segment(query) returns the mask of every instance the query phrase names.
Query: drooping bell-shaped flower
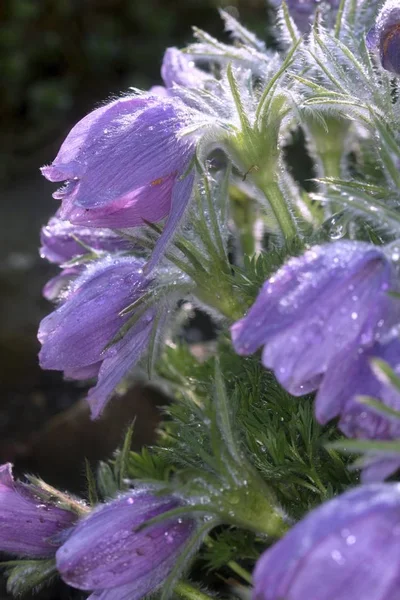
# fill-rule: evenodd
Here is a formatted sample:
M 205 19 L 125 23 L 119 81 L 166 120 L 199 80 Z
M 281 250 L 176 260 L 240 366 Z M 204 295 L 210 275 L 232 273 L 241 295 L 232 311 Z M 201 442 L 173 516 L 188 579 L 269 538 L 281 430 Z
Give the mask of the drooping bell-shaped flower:
M 167 219 L 162 235 L 159 240 L 148 268 L 152 267 L 159 258 L 182 218 L 190 200 L 194 179 L 194 173 L 191 165 L 195 149 L 194 137 L 181 134 L 195 116 L 178 98 L 169 98 L 148 94 L 148 95 L 123 97 L 95 110 L 84 118 L 71 130 L 52 164 L 41 169 L 44 176 L 51 181 L 63 181 L 67 184 L 53 195 L 63 202 L 58 216 L 75 224 L 91 227 L 124 228 L 142 226 L 148 221 L 154 223 Z
M 149 490 L 135 490 L 101 507 L 79 523 L 73 533 L 59 549 L 56 556 L 57 566 L 63 580 L 75 588 L 95 591 L 90 598 L 98 598 L 102 600 L 121 599 L 137 600 L 158 588 L 169 575 L 185 545 L 196 529 L 196 521 L 187 517 L 169 519 L 142 529 L 137 529 L 149 520 L 180 506 L 181 502 L 174 497 L 157 495 Z
M 68 296 L 62 305 L 41 321 L 38 336 L 42 346 L 39 356 L 41 368 L 64 371 L 65 376 L 74 379 L 86 379 L 98 376 L 97 385 L 89 391 L 88 400 L 94 417 L 99 415 L 118 384 L 139 359 L 145 350 L 151 335 L 155 310 L 149 308 L 125 334 L 120 340 L 110 346 L 115 337 L 133 313 L 123 316 L 119 314 L 126 307 L 139 299 L 149 288 L 152 280 L 143 275 L 143 261 L 133 257 L 109 257 L 90 266 L 72 283 Z
M 0 551 L 7 552 L 23 557 L 36 558 L 53 556 L 61 541 L 63 533 L 71 527 L 77 519 L 77 515 L 73 512 L 56 506 L 50 499 L 49 494 L 31 484 L 27 484 L 13 480 L 11 464 L 7 463 L 0 467 Z
M 293 258 L 284 265 L 265 283 L 252 307 L 244 318 L 234 324 L 231 330 L 234 347 L 239 354 L 248 355 L 263 346 L 262 361 L 265 367 L 272 369 L 280 382 L 292 395 L 302 395 L 318 388 L 329 364 L 339 356 L 342 349 L 349 346 L 354 348 L 370 346 L 387 332 L 400 318 L 400 302 L 388 293 L 399 288 L 397 274 L 382 249 L 369 244 L 344 240 L 322 246 L 313 247 L 300 257 Z
M 386 70 L 396 74 L 400 75 L 400 7 L 397 0 L 388 0 L 384 5 L 378 15 L 375 24 L 368 33 L 366 40 L 369 49 L 378 53 L 382 67 Z
M 399 596 L 400 576 L 400 483 L 383 483 L 359 487 L 329 501 L 311 512 L 308 516 L 293 527 L 284 537 L 262 555 L 255 567 L 253 600 L 347 600 L 366 598 L 370 600 L 397 600 Z
M 41 231 L 41 242 L 40 255 L 53 263 L 62 265 L 73 259 L 88 253 L 92 250 L 99 252 L 109 251 L 117 252 L 132 249 L 133 245 L 130 241 L 119 236 L 111 230 L 99 228 L 92 228 L 74 225 L 55 216 L 51 218 L 49 222 Z M 50 301 L 57 301 L 61 300 L 64 292 L 78 275 L 82 273 L 84 268 L 81 264 L 64 267 L 61 272 L 46 283 L 43 289 L 43 296 Z
M 369 396 L 379 399 L 387 406 L 396 410 L 400 410 L 400 393 L 394 387 L 378 378 L 374 373 L 371 361 L 376 358 L 384 361 L 390 365 L 395 371 L 400 373 L 400 340 L 394 339 L 386 344 L 376 344 L 368 349 L 347 348 L 331 363 L 323 379 L 316 398 L 316 417 L 320 423 L 325 424 L 331 419 L 339 416 L 339 429 L 349 437 L 376 439 L 395 439 L 400 437 L 400 420 L 390 419 L 357 401 L 356 396 Z
M 385 361 L 396 373 L 400 373 L 400 341 L 396 338 L 383 345 L 378 343 L 367 349 L 346 347 L 337 358 L 332 361 L 323 379 L 317 395 L 315 407 L 316 419 L 323 424 L 339 415 L 338 427 L 347 437 L 375 440 L 393 440 L 400 439 L 400 419 L 389 417 L 371 408 L 356 399 L 361 396 L 369 396 L 380 400 L 385 405 L 400 412 L 400 392 L 388 383 L 375 375 L 371 360 L 378 359 Z M 400 454 L 381 453 L 374 455 L 366 455 L 361 479 L 366 482 L 383 480 L 400 468 Z
M 132 248 L 132 244 L 126 239 L 119 236 L 111 230 L 100 228 L 92 228 L 74 225 L 68 221 L 62 220 L 57 217 L 52 217 L 47 225 L 42 228 L 40 237 L 41 241 L 40 255 L 53 263 L 61 265 L 78 256 L 88 253 L 90 248 L 99 251 L 118 251 L 125 250 Z

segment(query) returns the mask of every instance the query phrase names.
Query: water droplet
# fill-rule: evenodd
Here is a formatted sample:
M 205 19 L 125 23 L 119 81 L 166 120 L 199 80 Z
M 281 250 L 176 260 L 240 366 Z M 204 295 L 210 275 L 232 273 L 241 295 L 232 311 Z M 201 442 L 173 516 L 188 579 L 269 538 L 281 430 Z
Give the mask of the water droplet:
M 358 318 L 358 314 L 357 312 L 353 312 L 352 314 L 351 312 L 351 317 L 354 321 L 355 320 Z
M 333 550 L 331 554 L 332 559 L 337 563 L 341 565 L 345 562 L 343 557 L 340 551 L 336 550 Z

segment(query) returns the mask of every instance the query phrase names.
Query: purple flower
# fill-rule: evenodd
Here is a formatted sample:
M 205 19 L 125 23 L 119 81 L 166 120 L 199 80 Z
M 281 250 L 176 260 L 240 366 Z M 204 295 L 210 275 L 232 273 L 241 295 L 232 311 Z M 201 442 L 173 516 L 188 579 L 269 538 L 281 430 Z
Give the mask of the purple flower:
M 166 87 L 169 89 L 176 85 L 189 88 L 197 88 L 202 87 L 205 82 L 209 81 L 211 77 L 196 67 L 193 61 L 181 51 L 174 47 L 170 47 L 165 52 L 161 69 L 161 74 Z
M 388 0 L 379 13 L 375 24 L 368 33 L 366 40 L 368 48 L 379 53 L 381 63 L 383 68 L 389 71 L 400 75 L 400 7 L 397 0 Z
M 400 373 L 400 342 L 397 338 L 384 345 L 378 344 L 366 349 L 347 348 L 332 362 L 323 379 L 316 400 L 316 415 L 319 422 L 324 424 L 336 416 L 340 416 L 339 427 L 344 434 L 350 437 L 373 439 L 395 439 L 400 437 L 400 420 L 390 419 L 360 403 L 354 398 L 361 395 L 370 396 L 380 399 L 385 405 L 400 411 L 400 393 L 394 388 L 375 376 L 370 361 L 374 358 L 378 358 L 388 363 L 396 372 Z
M 63 202 L 58 216 L 77 225 L 92 227 L 123 228 L 144 225 L 145 221 L 155 223 L 167 218 L 163 233 L 159 240 L 148 267 L 152 268 L 163 252 L 167 243 L 175 231 L 190 201 L 194 179 L 193 169 L 189 169 L 196 149 L 193 136 L 182 136 L 183 129 L 193 121 L 193 111 L 189 111 L 178 98 L 163 98 L 154 94 L 120 98 L 94 111 L 81 120 L 69 133 L 53 163 L 42 168 L 43 175 L 51 181 L 66 181 L 66 185 L 53 195 Z
M 331 363 L 323 379 L 317 395 L 315 409 L 317 421 L 324 424 L 336 416 L 340 416 L 338 425 L 341 431 L 349 437 L 366 439 L 393 440 L 400 438 L 400 419 L 390 418 L 357 401 L 357 396 L 364 395 L 379 399 L 387 406 L 400 411 L 400 394 L 398 390 L 375 376 L 370 361 L 374 358 L 378 358 L 389 364 L 396 373 L 400 373 L 400 342 L 397 338 L 384 345 L 377 343 L 373 347 L 364 349 L 354 348 L 345 348 L 341 354 Z M 362 481 L 367 482 L 383 480 L 397 470 L 400 466 L 400 455 L 385 454 L 377 454 L 366 457 L 362 473 Z
M 148 290 L 151 280 L 143 275 L 143 261 L 133 257 L 118 257 L 105 259 L 91 265 L 71 284 L 69 293 L 64 303 L 41 322 L 38 337 L 42 345 L 39 357 L 42 368 L 64 371 L 65 376 L 78 380 L 98 377 L 97 385 L 89 391 L 88 399 L 94 419 L 99 415 L 118 384 L 139 359 L 146 348 L 153 328 L 154 310 L 149 308 L 126 333 L 121 339 L 106 349 L 133 313 L 123 316 L 118 315 L 122 310 L 138 299 Z
M 132 244 L 127 240 L 119 236 L 111 230 L 98 228 L 96 229 L 74 225 L 67 221 L 62 220 L 56 217 L 52 217 L 49 222 L 41 231 L 41 241 L 40 256 L 52 262 L 61 265 L 80 255 L 86 254 L 88 250 L 86 246 L 98 251 L 116 251 L 125 250 L 132 248 Z
M 348 600 L 364 598 L 370 600 L 398 600 L 400 584 L 400 484 L 385 483 L 359 487 L 331 500 L 314 510 L 304 519 L 292 528 L 286 536 L 263 554 L 257 563 L 254 574 L 254 600 Z
M 181 503 L 176 498 L 156 495 L 149 490 L 136 490 L 101 507 L 79 523 L 69 538 L 59 549 L 56 556 L 57 566 L 63 580 L 75 588 L 95 591 L 91 598 L 99 598 L 103 600 L 122 599 L 136 600 L 158 588 L 170 573 L 186 543 L 194 532 L 196 527 L 195 520 L 188 518 L 170 519 L 141 530 L 137 528 L 150 519 L 178 507 Z
M 34 558 L 47 557 L 55 554 L 56 549 L 59 545 L 62 532 L 71 527 L 77 518 L 76 514 L 68 510 L 61 509 L 51 502 L 47 493 L 31 484 L 25 484 L 14 480 L 12 474 L 12 465 L 8 463 L 0 466 L 0 550 L 25 557 Z
M 271 368 L 282 385 L 293 395 L 302 395 L 318 388 L 329 365 L 340 356 L 341 350 L 345 348 L 368 347 L 383 336 L 400 317 L 400 303 L 387 292 L 399 288 L 396 272 L 380 248 L 361 242 L 341 241 L 323 246 L 315 246 L 299 257 L 291 259 L 272 277 L 266 282 L 246 317 L 234 324 L 231 330 L 234 347 L 239 354 L 249 355 L 263 345 L 262 361 L 265 367 Z

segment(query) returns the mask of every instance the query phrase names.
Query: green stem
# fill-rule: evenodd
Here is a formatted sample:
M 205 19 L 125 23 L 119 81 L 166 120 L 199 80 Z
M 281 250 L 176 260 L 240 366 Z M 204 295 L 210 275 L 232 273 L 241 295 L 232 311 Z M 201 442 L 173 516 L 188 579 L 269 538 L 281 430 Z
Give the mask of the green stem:
M 262 182 L 257 181 L 257 176 L 254 177 L 256 183 L 264 194 L 271 208 L 278 223 L 282 233 L 286 241 L 290 241 L 297 237 L 297 230 L 293 214 L 292 214 L 284 197 L 277 183 L 272 181 Z
M 229 561 L 227 564 L 228 567 L 245 581 L 251 585 L 252 583 L 252 579 L 251 575 L 247 570 L 242 567 L 235 561 Z
M 323 172 L 323 177 L 336 178 L 340 179 L 341 175 L 341 153 L 328 152 L 320 155 L 320 159 L 322 164 Z
M 252 583 L 252 577 L 250 573 L 245 569 L 239 565 L 236 561 L 232 560 L 226 563 L 230 569 L 244 580 L 251 585 Z M 214 541 L 210 536 L 206 536 L 204 543 L 210 548 L 214 546 Z
M 174 590 L 177 595 L 182 598 L 186 600 L 210 600 L 212 597 L 208 595 L 186 582 L 180 582 L 175 586 Z

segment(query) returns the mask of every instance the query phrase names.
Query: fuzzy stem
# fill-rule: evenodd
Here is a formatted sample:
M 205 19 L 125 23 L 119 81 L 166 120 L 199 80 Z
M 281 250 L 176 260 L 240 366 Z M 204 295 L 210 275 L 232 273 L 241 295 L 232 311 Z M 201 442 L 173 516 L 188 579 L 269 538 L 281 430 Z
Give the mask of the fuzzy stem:
M 177 595 L 182 598 L 186 600 L 210 600 L 212 597 L 208 595 L 186 582 L 180 582 L 175 586 L 174 590 Z
M 258 181 L 258 179 L 255 175 L 254 180 L 265 196 L 270 206 L 279 225 L 281 231 L 286 241 L 290 241 L 297 237 L 298 234 L 294 218 L 282 193 L 277 183 L 272 181 L 262 182 L 264 181 Z
M 252 579 L 251 575 L 247 570 L 240 566 L 237 562 L 232 560 L 227 563 L 228 567 L 245 581 L 251 585 L 252 583 Z

